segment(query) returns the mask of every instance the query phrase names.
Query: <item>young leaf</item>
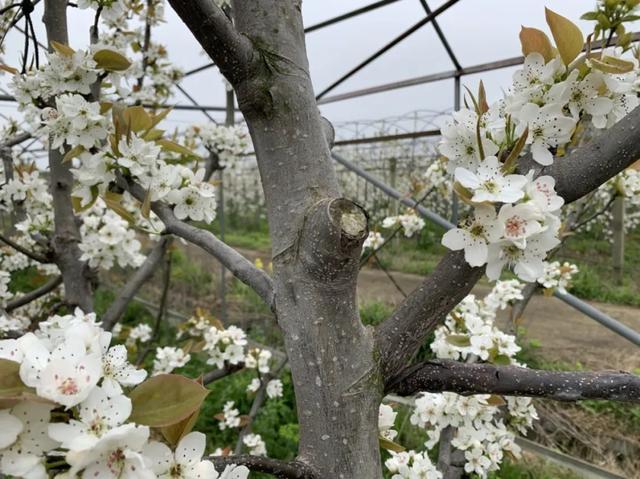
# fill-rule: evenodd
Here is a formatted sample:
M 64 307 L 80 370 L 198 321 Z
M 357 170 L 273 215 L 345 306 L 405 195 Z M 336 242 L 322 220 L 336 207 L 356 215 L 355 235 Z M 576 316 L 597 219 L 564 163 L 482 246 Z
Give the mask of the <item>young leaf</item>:
M 103 49 L 95 53 L 93 57 L 98 67 L 107 71 L 125 71 L 131 66 L 131 62 L 125 57 L 119 53 L 113 50 Z
M 497 365 L 509 365 L 511 364 L 511 360 L 508 356 L 501 354 L 499 354 L 494 357 L 492 362 Z
M 124 219 L 131 224 L 135 223 L 135 220 L 132 214 L 127 211 L 121 204 L 122 195 L 115 193 L 107 191 L 103 197 L 105 204 L 116 213 Z
M 524 148 L 527 140 L 529 131 L 527 126 L 520 137 L 519 137 L 504 163 L 502 169 L 505 174 L 512 173 L 515 169 L 520 154 Z
M 601 59 L 593 58 L 591 60 L 591 65 L 596 69 L 607 73 L 618 74 L 628 73 L 634 69 L 634 65 L 631 61 L 626 61 L 622 59 L 610 56 L 605 56 Z
M 63 163 L 69 162 L 70 161 L 74 158 L 82 154 L 85 150 L 83 146 L 81 145 L 77 145 L 66 153 L 63 158 Z
M 5 409 L 10 408 L 22 401 L 27 399 L 42 402 L 51 402 L 43 398 L 38 397 L 33 389 L 28 387 L 22 382 L 19 374 L 20 364 L 10 360 L 4 359 L 0 359 L 0 409 Z
M 464 347 L 470 346 L 470 340 L 469 336 L 465 335 L 457 334 L 451 334 L 446 337 L 446 341 L 453 346 Z
M 536 52 L 542 55 L 545 61 L 548 62 L 554 58 L 554 49 L 549 39 L 545 33 L 538 29 L 521 26 L 520 38 L 523 56 Z
M 396 452 L 402 452 L 406 450 L 404 447 L 388 439 L 381 436 L 379 436 L 379 444 L 381 448 L 391 451 Z
M 486 91 L 484 87 L 482 80 L 481 80 L 479 84 L 478 99 L 478 106 L 480 111 L 480 115 L 485 113 L 489 110 L 489 106 L 486 97 Z
M 180 154 L 181 155 L 195 157 L 200 157 L 189 149 L 170 140 L 166 139 L 161 139 L 156 141 L 156 145 L 157 144 L 161 146 L 163 150 Z
M 141 207 L 141 212 L 142 216 L 146 219 L 149 219 L 150 215 L 151 201 L 151 194 L 150 189 L 148 189 Z
M 491 395 L 487 400 L 487 404 L 491 406 L 503 406 L 507 404 L 505 400 L 500 396 L 496 395 Z
M 169 426 L 161 427 L 160 431 L 165 439 L 171 445 L 175 447 L 182 437 L 191 432 L 197 420 L 199 414 L 199 410 L 195 410 L 190 416 L 175 424 Z
M 578 55 L 582 50 L 584 43 L 584 38 L 582 32 L 576 25 L 566 18 L 545 7 L 545 12 L 546 20 L 550 28 L 557 47 L 561 57 L 565 65 L 569 65 Z
M 113 107 L 113 103 L 111 102 L 100 102 L 100 114 L 103 115 L 107 112 Z
M 128 107 L 122 112 L 126 123 L 132 132 L 137 133 L 151 128 L 152 124 L 152 119 L 142 106 L 137 105 L 137 106 Z
M 75 54 L 75 50 L 74 50 L 70 47 L 69 46 L 52 40 L 50 43 L 52 48 L 58 53 L 64 56 L 69 57 L 73 56 Z
M 167 374 L 162 374 L 150 378 L 139 385 L 129 394 L 132 402 L 132 412 L 129 420 L 136 423 L 153 427 L 168 427 L 179 423 L 189 418 L 200 409 L 203 402 L 210 391 L 197 382 L 179 375 Z

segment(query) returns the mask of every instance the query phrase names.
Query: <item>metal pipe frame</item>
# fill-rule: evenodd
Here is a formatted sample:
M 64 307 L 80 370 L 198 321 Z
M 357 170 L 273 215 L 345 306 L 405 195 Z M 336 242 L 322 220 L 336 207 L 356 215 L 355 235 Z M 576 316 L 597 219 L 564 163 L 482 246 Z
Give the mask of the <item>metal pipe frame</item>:
M 439 15 L 460 1 L 458 0 L 449 0 L 407 30 L 395 38 L 345 74 L 323 90 L 315 98 L 319 100 L 342 83 L 388 51 L 434 19 Z
M 451 70 L 412 78 L 365 88 L 331 96 L 322 98 L 317 101 L 319 105 L 331 103 L 368 95 L 430 83 L 489 71 L 516 66 L 521 64 L 525 61 L 523 56 L 519 56 L 496 61 L 474 65 L 469 67 L 464 67 L 460 70 Z M 591 49 L 596 50 L 602 48 L 602 41 L 597 41 L 592 43 Z M 633 33 L 632 42 L 636 42 L 640 41 L 640 32 Z M 615 37 L 611 42 L 615 42 Z

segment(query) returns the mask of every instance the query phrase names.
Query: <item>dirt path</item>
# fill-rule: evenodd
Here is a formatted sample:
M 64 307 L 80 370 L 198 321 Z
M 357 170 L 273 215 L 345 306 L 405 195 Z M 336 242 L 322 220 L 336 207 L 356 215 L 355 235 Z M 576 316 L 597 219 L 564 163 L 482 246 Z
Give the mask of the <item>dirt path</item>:
M 547 358 L 573 362 L 592 363 L 617 363 L 622 359 L 632 367 L 640 367 L 640 348 L 609 330 L 556 298 L 536 295 L 531 300 L 526 310 L 521 324 L 526 330 L 526 338 L 539 340 L 541 344 L 540 352 Z M 393 285 L 381 270 L 366 269 L 361 272 L 358 291 L 358 296 L 361 303 L 372 301 L 380 301 L 390 304 L 396 304 L 403 299 L 402 295 Z M 598 309 L 640 332 L 640 308 L 592 302 Z M 404 291 L 410 292 L 421 283 L 421 276 L 397 272 L 391 272 L 392 276 Z M 476 287 L 473 292 L 479 296 L 486 294 L 488 287 Z
M 579 363 L 589 368 L 634 369 L 640 367 L 640 348 L 609 330 L 556 298 L 536 295 L 531 300 L 525 312 L 521 325 L 526 331 L 525 338 L 540 341 L 540 354 L 550 360 L 560 360 L 572 363 Z M 404 298 L 381 270 L 366 268 L 360 272 L 358 288 L 358 297 L 360 304 L 373 301 L 379 301 L 392 305 L 399 303 Z M 640 332 L 640 308 L 591 302 L 595 307 Z M 392 272 L 393 277 L 404 291 L 409 292 L 416 288 L 422 280 L 421 276 L 398 272 Z M 189 255 L 196 261 L 215 267 L 217 262 L 196 247 L 188 247 Z M 253 260 L 259 257 L 265 265 L 269 264 L 270 254 L 243 249 L 242 253 Z M 480 286 L 473 290 L 479 296 L 485 295 L 489 288 Z

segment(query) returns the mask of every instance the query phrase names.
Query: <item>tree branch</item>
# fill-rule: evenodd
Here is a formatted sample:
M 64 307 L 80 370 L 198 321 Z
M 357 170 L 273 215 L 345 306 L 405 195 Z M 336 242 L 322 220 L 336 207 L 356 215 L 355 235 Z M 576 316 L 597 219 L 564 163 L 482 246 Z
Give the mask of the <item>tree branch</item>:
M 120 319 L 130 302 L 140 289 L 154 273 L 163 258 L 171 239 L 168 237 L 164 237 L 154 246 L 143 263 L 135 272 L 119 292 L 118 295 L 101 318 L 104 329 L 110 331 Z
M 431 360 L 409 367 L 388 383 L 388 391 L 404 396 L 414 394 L 419 391 L 434 392 L 454 392 L 462 395 L 481 394 L 494 394 L 511 396 L 542 397 L 562 401 L 574 401 L 590 399 L 598 399 L 633 402 L 640 402 L 640 376 L 625 372 L 612 371 L 594 372 L 566 372 L 537 370 L 513 366 L 497 366 L 492 364 L 464 363 L 451 360 Z
M 229 456 L 212 456 L 208 458 L 214 463 L 217 470 L 220 470 L 228 465 L 243 465 L 253 471 L 270 474 L 280 479 L 321 479 L 320 475 L 308 464 L 298 461 L 284 461 L 261 456 L 241 455 L 233 455 Z
M 217 259 L 233 274 L 241 281 L 253 289 L 270 308 L 274 308 L 274 290 L 272 280 L 267 273 L 255 266 L 248 260 L 234 249 L 223 242 L 210 232 L 191 225 L 176 218 L 171 207 L 164 203 L 156 201 L 151 203 L 151 209 L 160 219 L 165 224 L 166 232 L 180 237 L 200 247 Z M 125 189 L 137 199 L 142 202 L 146 194 L 141 186 L 131 182 L 120 175 L 117 179 L 119 185 Z
M 239 433 L 234 454 L 239 454 L 242 450 L 244 437 L 250 433 L 252 429 L 253 423 L 256 417 L 264 403 L 267 397 L 267 391 L 268 383 L 273 379 L 277 378 L 288 361 L 286 357 L 275 370 L 266 374 L 262 377 L 260 379 L 261 384 L 254 398 L 248 417 L 248 422 Z
M 233 364 L 225 364 L 222 368 L 213 370 L 208 372 L 204 374 L 203 379 L 203 384 L 206 385 L 230 375 L 236 372 L 238 372 L 244 369 L 244 364 L 231 365 Z
M 234 84 L 250 77 L 249 72 L 254 56 L 254 49 L 249 39 L 245 36 L 239 33 L 221 8 L 217 6 L 213 0 L 168 0 L 172 7 L 191 31 L 205 51 L 214 61 L 226 78 Z
M 45 264 L 52 263 L 46 256 L 40 255 L 29 250 L 23 247 L 9 238 L 1 234 L 0 235 L 0 241 L 6 244 L 14 249 L 35 261 L 39 263 Z
M 577 148 L 564 157 L 556 158 L 551 166 L 543 167 L 533 161 L 530 155 L 521 159 L 518 168 L 518 172 L 525 173 L 532 169 L 538 174 L 553 176 L 557 182 L 555 187 L 557 194 L 563 197 L 566 203 L 570 203 L 579 199 L 596 189 L 608 180 L 628 167 L 640 158 L 640 108 L 635 108 L 632 112 L 609 129 L 603 131 L 591 141 Z
M 31 138 L 32 137 L 31 133 L 25 132 L 23 132 L 13 137 L 8 139 L 1 144 L 0 147 L 6 148 L 7 147 L 11 147 L 19 144 Z
M 62 282 L 62 276 L 58 276 L 43 285 L 19 297 L 15 298 L 7 303 L 5 309 L 6 312 L 10 312 L 31 302 L 55 290 Z
M 447 253 L 430 276 L 401 303 L 388 319 L 378 326 L 377 334 L 384 372 L 387 379 L 398 373 L 424 342 L 427 337 L 444 319 L 449 311 L 468 294 L 484 272 L 484 268 L 472 268 L 466 263 L 462 251 Z M 640 107 L 636 109 L 611 128 L 603 132 L 589 143 L 578 148 L 565 157 L 555 159 L 553 165 L 543 168 L 532 162 L 531 156 L 520 158 L 519 172 L 525 173 L 532 169 L 538 174 L 550 175 L 556 179 L 556 192 L 565 199 L 565 203 L 570 203 L 589 193 L 636 161 L 640 156 Z

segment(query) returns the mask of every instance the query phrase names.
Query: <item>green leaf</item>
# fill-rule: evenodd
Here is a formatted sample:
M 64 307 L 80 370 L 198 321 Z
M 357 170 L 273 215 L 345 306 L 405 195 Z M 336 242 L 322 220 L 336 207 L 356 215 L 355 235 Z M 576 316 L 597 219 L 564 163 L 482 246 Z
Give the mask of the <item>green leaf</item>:
M 598 12 L 596 11 L 592 11 L 584 14 L 580 17 L 582 20 L 593 21 L 597 20 L 598 16 Z
M 555 53 L 554 48 L 546 34 L 539 29 L 522 26 L 519 34 L 522 48 L 523 55 L 526 56 L 532 53 L 536 52 L 542 55 L 545 61 L 548 62 L 554 58 Z
M 581 52 L 584 45 L 584 38 L 580 29 L 571 21 L 547 8 L 545 8 L 545 13 L 547 22 L 550 28 L 558 50 L 565 65 L 569 65 Z
M 493 364 L 500 365 L 509 365 L 511 364 L 511 360 L 509 356 L 501 354 L 497 354 L 492 360 Z
M 161 139 L 156 141 L 156 144 L 160 145 L 163 150 L 171 152 L 180 154 L 181 155 L 194 157 L 198 157 L 200 156 L 193 152 L 189 149 L 170 140 L 166 139 Z
M 455 334 L 451 334 L 446 337 L 446 340 L 449 344 L 460 347 L 466 347 L 471 345 L 469 336 L 465 335 Z
M 186 420 L 199 410 L 209 390 L 197 382 L 180 375 L 162 374 L 150 378 L 135 388 L 129 395 L 132 402 L 132 411 L 129 421 L 157 428 L 172 426 Z
M 96 62 L 98 67 L 107 71 L 125 71 L 131 66 L 131 62 L 126 57 L 115 51 L 107 49 L 103 49 L 95 53 L 93 57 Z
M 407 449 L 402 446 L 392 441 L 381 436 L 379 436 L 379 444 L 381 448 L 395 452 L 403 452 Z

